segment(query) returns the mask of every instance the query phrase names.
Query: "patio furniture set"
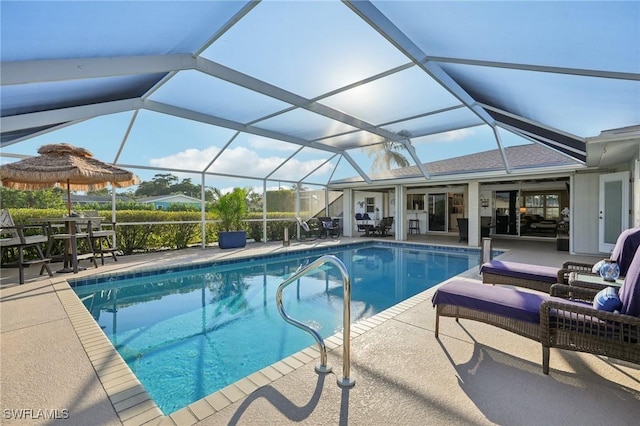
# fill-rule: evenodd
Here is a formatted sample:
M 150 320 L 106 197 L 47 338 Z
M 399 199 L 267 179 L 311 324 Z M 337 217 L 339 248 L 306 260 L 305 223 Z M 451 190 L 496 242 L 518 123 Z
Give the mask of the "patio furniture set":
M 385 217 L 379 220 L 371 219 L 367 213 L 362 214 L 360 213 L 355 214 L 355 219 L 358 232 L 364 232 L 364 236 L 376 236 L 385 237 L 390 235 L 389 232 L 393 225 L 394 217 Z
M 112 258 L 117 262 L 115 242 L 115 224 L 105 224 L 96 212 L 88 212 L 82 216 L 73 215 L 69 216 L 31 219 L 29 225 L 16 225 L 13 220 L 8 210 L 3 209 L 0 213 L 0 245 L 3 260 L 9 249 L 15 251 L 16 262 L 3 264 L 2 267 L 14 266 L 19 268 L 19 283 L 24 284 L 24 268 L 33 265 L 41 265 L 40 276 L 47 270 L 48 276 L 53 276 L 49 263 L 58 261 L 63 262 L 63 269 L 56 272 L 63 273 L 76 273 L 80 270 L 79 261 L 86 260 L 93 262 L 94 267 L 98 267 L 96 256 L 100 256 L 102 265 L 104 265 L 104 253 L 111 254 Z M 79 242 L 84 242 L 84 253 L 79 250 Z M 59 241 L 63 247 L 56 253 Z M 41 248 L 46 244 L 46 252 Z
M 482 265 L 483 284 L 457 280 L 445 284 L 439 287 L 432 300 L 436 313 L 435 335 L 438 339 L 441 316 L 468 319 L 487 323 L 541 343 L 543 374 L 549 374 L 550 348 L 555 348 L 590 353 L 640 364 L 640 249 L 640 228 L 633 228 L 622 232 L 609 259 L 620 265 L 621 278 L 611 282 L 605 281 L 593 272 L 600 263 L 593 265 L 566 262 L 560 269 L 510 262 L 504 262 L 493 260 Z

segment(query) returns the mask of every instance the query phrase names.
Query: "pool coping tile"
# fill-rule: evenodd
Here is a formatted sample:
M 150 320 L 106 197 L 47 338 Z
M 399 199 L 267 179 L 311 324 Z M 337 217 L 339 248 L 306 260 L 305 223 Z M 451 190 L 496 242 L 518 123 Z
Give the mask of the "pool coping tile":
M 200 421 L 216 413 L 218 411 L 208 403 L 206 399 L 201 399 L 188 405 L 187 407 L 196 417 Z

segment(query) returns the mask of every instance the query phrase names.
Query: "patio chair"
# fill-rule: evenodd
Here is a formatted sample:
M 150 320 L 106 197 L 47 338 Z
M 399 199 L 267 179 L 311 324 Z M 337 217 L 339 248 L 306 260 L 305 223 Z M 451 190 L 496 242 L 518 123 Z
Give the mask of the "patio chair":
M 466 241 L 468 241 L 468 218 L 457 218 L 458 229 L 459 235 L 459 242 Z
M 468 319 L 483 322 L 540 342 L 542 346 L 542 365 L 544 375 L 549 373 L 550 347 L 596 354 L 640 364 L 640 250 L 634 257 L 618 296 L 612 287 L 600 290 L 556 284 L 551 287 L 551 294 L 531 292 L 510 287 L 490 287 L 467 281 L 454 281 L 444 284 L 438 288 L 432 300 L 433 305 L 436 309 L 435 337 L 439 338 L 439 316 Z
M 6 264 L 2 267 L 13 266 L 19 267 L 19 284 L 24 284 L 24 267 L 39 264 L 41 265 L 40 276 L 46 270 L 51 278 L 53 275 L 49 265 L 51 259 L 45 257 L 40 244 L 46 243 L 48 239 L 45 225 L 21 226 L 15 224 L 8 210 L 2 209 L 0 212 L 0 255 L 4 260 L 6 249 L 17 249 L 17 259 L 14 265 Z M 34 250 L 36 258 L 27 258 L 26 253 L 27 249 Z M 25 231 L 29 229 L 40 229 L 39 233 L 32 235 Z
M 94 253 L 99 253 L 101 260 L 101 264 L 104 265 L 104 253 L 110 253 L 114 261 L 118 261 L 116 254 L 117 250 L 116 243 L 116 226 L 115 222 L 103 223 L 99 218 L 98 211 L 85 211 L 83 215 L 88 219 L 84 231 L 89 233 L 89 238 L 91 242 Z
M 321 230 L 320 234 L 320 238 L 328 237 L 337 238 L 340 236 L 341 232 L 338 220 L 330 217 L 318 217 L 318 222 L 319 220 Z
M 313 240 L 318 238 L 320 230 L 318 229 L 313 229 L 308 222 L 303 220 L 303 219 L 297 215 L 296 220 L 300 228 L 300 240 Z
M 389 235 L 388 232 L 391 228 L 393 224 L 393 217 L 384 217 L 379 223 L 378 225 L 372 228 L 373 234 L 378 236 L 385 237 Z

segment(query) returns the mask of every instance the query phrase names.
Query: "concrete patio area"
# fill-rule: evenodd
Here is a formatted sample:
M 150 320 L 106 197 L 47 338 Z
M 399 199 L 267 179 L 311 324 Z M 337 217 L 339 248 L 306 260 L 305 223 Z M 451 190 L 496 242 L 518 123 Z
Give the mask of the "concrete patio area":
M 350 376 L 357 382 L 353 388 L 343 389 L 335 384 L 342 372 L 341 335 L 327 340 L 332 374 L 316 375 L 313 367 L 318 361 L 318 351 L 311 347 L 166 417 L 162 415 L 65 281 L 71 275 L 57 274 L 52 278 L 37 276 L 37 270 L 27 270 L 25 285 L 17 286 L 17 270 L 3 268 L 0 279 L 1 363 L 2 424 L 132 425 L 137 424 L 188 425 L 281 425 L 286 424 L 325 425 L 489 425 L 600 425 L 604 424 L 637 425 L 640 418 L 640 366 L 608 358 L 552 349 L 549 376 L 542 373 L 540 344 L 489 325 L 463 320 L 441 319 L 439 341 L 434 336 L 435 311 L 430 302 L 433 288 L 352 327 Z M 121 257 L 97 269 L 89 268 L 72 278 L 97 274 L 289 250 L 364 240 L 346 238 L 293 244 L 284 249 L 281 242 L 249 244 L 245 250 L 194 249 Z M 600 257 L 572 256 L 567 252 L 557 252 L 554 241 L 494 240 L 494 248 L 507 250 L 501 259 L 559 267 L 565 259 L 596 262 Z M 420 236 L 410 241 L 458 246 L 457 238 Z M 478 280 L 477 268 L 462 274 L 463 279 Z

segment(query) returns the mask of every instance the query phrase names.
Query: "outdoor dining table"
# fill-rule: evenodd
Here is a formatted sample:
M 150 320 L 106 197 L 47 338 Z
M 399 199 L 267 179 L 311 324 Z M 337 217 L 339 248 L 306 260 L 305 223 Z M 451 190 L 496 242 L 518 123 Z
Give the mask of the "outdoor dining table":
M 363 220 L 356 220 L 357 224 L 361 226 L 365 229 L 365 236 L 370 236 L 373 230 L 377 225 L 378 220 L 369 219 L 365 219 Z
M 91 222 L 103 220 L 99 217 L 92 217 L 88 218 L 79 216 L 63 216 L 59 217 L 35 218 L 30 221 L 47 224 L 49 241 L 48 246 L 48 252 L 55 239 L 62 239 L 66 240 L 65 247 L 65 252 L 62 258 L 64 262 L 63 269 L 56 272 L 61 273 L 78 273 L 79 270 L 84 268 L 79 268 L 78 264 L 79 260 L 87 260 L 92 259 L 97 269 L 97 263 L 92 249 L 90 253 L 82 254 L 78 254 L 77 241 L 77 236 L 86 237 L 85 233 L 78 234 L 77 229 L 79 223 L 86 224 L 88 229 Z M 53 230 L 56 224 L 64 224 L 66 233 L 54 233 Z M 48 258 L 51 253 L 47 253 Z

